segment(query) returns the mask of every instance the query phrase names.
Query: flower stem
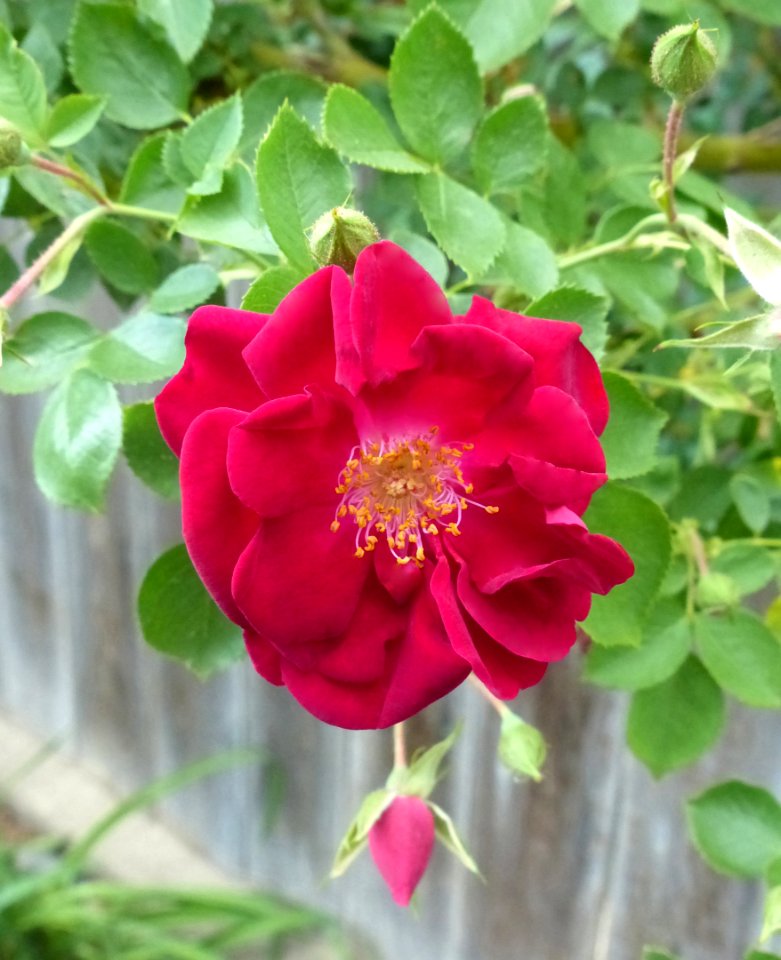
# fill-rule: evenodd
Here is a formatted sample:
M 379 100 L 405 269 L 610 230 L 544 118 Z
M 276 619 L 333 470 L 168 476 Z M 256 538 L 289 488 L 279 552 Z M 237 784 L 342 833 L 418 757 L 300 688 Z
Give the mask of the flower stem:
M 40 255 L 21 275 L 0 299 L 0 308 L 9 309 L 20 299 L 39 278 L 45 270 L 70 243 L 84 232 L 92 221 L 108 213 L 108 206 L 98 206 L 76 217 L 63 232 Z
M 394 768 L 403 768 L 407 766 L 407 755 L 405 731 L 403 722 L 399 722 L 393 726 L 393 742 Z
M 684 105 L 677 101 L 673 101 L 668 115 L 665 129 L 663 155 L 663 177 L 667 190 L 667 219 L 671 224 L 675 222 L 677 218 L 674 193 L 675 189 L 674 176 L 674 164 L 677 153 L 677 148 L 684 112 Z
M 653 214 L 641 220 L 628 232 L 615 240 L 581 250 L 571 254 L 562 256 L 558 260 L 558 267 L 563 270 L 600 257 L 631 249 L 634 242 L 642 233 L 650 227 L 666 225 L 667 219 L 661 214 Z
M 108 205 L 109 201 L 97 187 L 79 173 L 66 166 L 33 153 L 30 159 L 31 164 L 49 173 L 72 181 L 101 205 Z
M 488 690 L 486 686 L 476 677 L 474 673 L 471 673 L 468 678 L 470 683 L 497 712 L 501 716 L 508 712 L 508 708 L 505 703 Z

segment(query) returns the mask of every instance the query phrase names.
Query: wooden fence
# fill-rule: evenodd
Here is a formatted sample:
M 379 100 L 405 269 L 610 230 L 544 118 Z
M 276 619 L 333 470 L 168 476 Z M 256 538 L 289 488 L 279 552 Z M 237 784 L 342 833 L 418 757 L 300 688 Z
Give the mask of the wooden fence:
M 342 880 L 324 884 L 334 850 L 363 794 L 383 783 L 391 758 L 390 734 L 329 729 L 303 712 L 286 693 L 259 681 L 246 661 L 205 685 L 143 646 L 136 624 L 133 599 L 142 573 L 158 552 L 180 539 L 177 507 L 162 504 L 121 467 L 113 483 L 106 515 L 87 516 L 48 505 L 32 481 L 31 440 L 41 405 L 39 398 L 3 398 L 0 437 L 0 705 L 40 735 L 61 737 L 67 750 L 107 773 L 121 789 L 129 789 L 185 762 L 236 744 L 264 745 L 282 765 L 286 775 L 285 797 L 274 829 L 263 832 L 264 799 L 270 786 L 262 769 L 236 771 L 187 791 L 166 805 L 168 819 L 234 875 L 328 909 L 367 934 L 382 960 L 640 960 L 643 944 L 660 944 L 690 960 L 737 960 L 759 930 L 761 901 L 758 886 L 716 876 L 702 863 L 686 839 L 683 800 L 715 780 L 737 775 L 781 792 L 781 716 L 732 708 L 728 731 L 720 747 L 691 770 L 656 783 L 623 744 L 627 698 L 579 684 L 579 654 L 552 669 L 541 686 L 521 696 L 521 714 L 541 728 L 551 748 L 543 784 L 519 784 L 495 762 L 496 718 L 470 688 L 456 692 L 412 724 L 412 742 L 433 742 L 462 717 L 467 722 L 436 800 L 450 812 L 486 876 L 483 884 L 440 849 L 421 888 L 418 913 L 396 908 L 365 855 Z

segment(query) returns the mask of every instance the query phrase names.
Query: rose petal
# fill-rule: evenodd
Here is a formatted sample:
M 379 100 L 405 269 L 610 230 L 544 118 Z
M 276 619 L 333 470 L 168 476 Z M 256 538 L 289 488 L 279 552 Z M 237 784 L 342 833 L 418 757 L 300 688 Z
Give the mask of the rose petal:
M 232 584 L 233 595 L 239 608 L 256 631 L 276 646 L 285 655 L 287 650 L 300 644 L 317 643 L 340 636 L 347 628 L 354 615 L 362 589 L 371 565 L 353 556 L 355 548 L 353 530 L 345 525 L 334 534 L 330 529 L 334 511 L 330 504 L 320 504 L 285 515 L 261 520 L 257 532 L 238 561 Z
M 231 433 L 228 450 L 228 471 L 234 492 L 249 507 L 264 517 L 278 516 L 316 503 L 330 503 L 333 515 L 340 501 L 335 491 L 339 475 L 357 442 L 357 438 L 350 411 L 334 397 L 318 392 L 283 397 L 269 401 L 249 416 Z
M 244 411 L 252 410 L 263 402 L 264 398 L 240 354 L 269 318 L 260 314 L 217 306 L 204 306 L 196 310 L 190 318 L 185 338 L 186 358 L 181 371 L 171 379 L 155 400 L 155 410 L 162 435 L 175 454 L 180 455 L 183 438 L 192 421 L 204 411 L 218 407 L 226 407 Z
M 428 865 L 434 845 L 435 829 L 433 814 L 424 801 L 417 796 L 397 796 L 370 829 L 368 839 L 371 855 L 379 871 L 389 888 L 395 902 L 402 906 L 407 906 Z
M 281 302 L 259 334 L 245 350 L 244 359 L 264 393 L 270 398 L 301 393 L 308 384 L 333 385 L 336 367 L 336 349 L 334 343 L 335 318 L 348 312 L 351 289 L 349 279 L 339 267 L 327 267 L 318 271 L 300 283 Z M 341 318 L 337 324 L 340 330 L 346 330 L 346 322 Z
M 599 369 L 593 357 L 579 340 L 582 330 L 576 323 L 525 317 L 496 307 L 489 301 L 480 297 L 474 297 L 470 309 L 463 318 L 466 323 L 484 325 L 502 334 L 532 356 L 535 362 L 534 374 L 537 386 L 552 385 L 569 393 L 585 411 L 595 432 L 600 435 L 607 423 L 609 408 Z
M 422 570 L 414 563 L 400 564 L 385 543 L 383 539 L 371 555 L 377 576 L 381 584 L 397 604 L 405 604 L 411 597 L 424 583 L 425 578 Z
M 246 508 L 233 493 L 227 476 L 226 455 L 229 431 L 246 416 L 238 410 L 214 409 L 202 414 L 192 423 L 185 436 L 181 454 L 182 523 L 184 539 L 194 566 L 213 598 L 230 619 L 245 627 L 249 624 L 237 607 L 231 592 L 231 580 L 236 562 L 256 532 L 259 522 L 258 515 Z
M 284 685 L 281 670 L 281 656 L 274 646 L 250 629 L 244 629 L 244 635 L 245 647 L 256 672 L 269 682 L 277 686 Z
M 409 347 L 425 326 L 452 323 L 452 316 L 445 295 L 433 279 L 412 257 L 399 247 L 389 242 L 381 242 L 367 247 L 358 257 L 354 273 L 354 286 L 351 304 L 352 339 L 356 348 L 365 380 L 376 385 L 418 364 Z M 355 392 L 359 384 L 346 378 L 339 381 Z

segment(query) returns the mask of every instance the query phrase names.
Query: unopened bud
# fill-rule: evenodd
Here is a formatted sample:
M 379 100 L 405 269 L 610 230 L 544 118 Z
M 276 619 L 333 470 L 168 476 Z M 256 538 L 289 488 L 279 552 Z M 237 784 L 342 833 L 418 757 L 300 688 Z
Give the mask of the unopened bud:
M 0 170 L 18 166 L 25 162 L 25 158 L 26 150 L 23 142 L 18 132 L 12 129 L 0 129 Z
M 378 869 L 389 888 L 396 903 L 403 906 L 408 904 L 429 863 L 435 839 L 435 818 L 428 806 L 421 798 L 413 796 L 396 796 L 371 828 L 368 835 L 370 852 Z
M 379 232 L 372 222 L 362 213 L 348 208 L 336 207 L 324 214 L 315 222 L 310 235 L 310 248 L 317 262 L 322 265 L 337 265 L 349 272 L 353 270 L 358 256 L 363 249 L 380 240 Z
M 715 72 L 717 63 L 717 51 L 706 32 L 700 28 L 698 20 L 690 24 L 675 26 L 657 39 L 652 52 L 651 67 L 653 81 L 677 101 L 684 102 L 704 87 L 711 79 Z
M 544 739 L 538 730 L 507 709 L 502 715 L 500 736 L 498 750 L 501 761 L 514 773 L 540 781 L 542 777 L 542 769 L 546 757 L 547 749 Z

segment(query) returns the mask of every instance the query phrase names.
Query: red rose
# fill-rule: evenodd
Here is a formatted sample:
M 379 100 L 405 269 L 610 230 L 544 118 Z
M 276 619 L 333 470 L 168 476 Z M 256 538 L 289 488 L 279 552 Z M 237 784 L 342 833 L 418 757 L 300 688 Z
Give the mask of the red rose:
M 441 289 L 415 261 L 393 244 L 382 241 L 362 251 L 352 280 L 338 267 L 323 268 L 299 284 L 270 316 L 216 307 L 199 308 L 189 322 L 186 363 L 155 401 L 163 437 L 181 459 L 184 537 L 195 567 L 223 612 L 244 629 L 248 652 L 258 672 L 274 684 L 284 684 L 309 711 L 326 722 L 350 728 L 384 727 L 404 719 L 455 688 L 472 670 L 495 695 L 507 699 L 540 680 L 548 662 L 564 658 L 575 638 L 575 622 L 587 616 L 592 592 L 604 593 L 633 574 L 631 561 L 621 547 L 606 537 L 589 534 L 580 516 L 606 475 L 599 439 L 609 411 L 597 364 L 580 342 L 577 324 L 521 317 L 476 297 L 465 317 L 453 317 Z
M 387 884 L 396 903 L 407 906 L 426 869 L 432 853 L 435 837 L 435 827 L 434 816 L 427 805 L 419 796 L 399 796 L 395 797 L 369 831 L 368 840 L 371 855 L 380 873 Z

